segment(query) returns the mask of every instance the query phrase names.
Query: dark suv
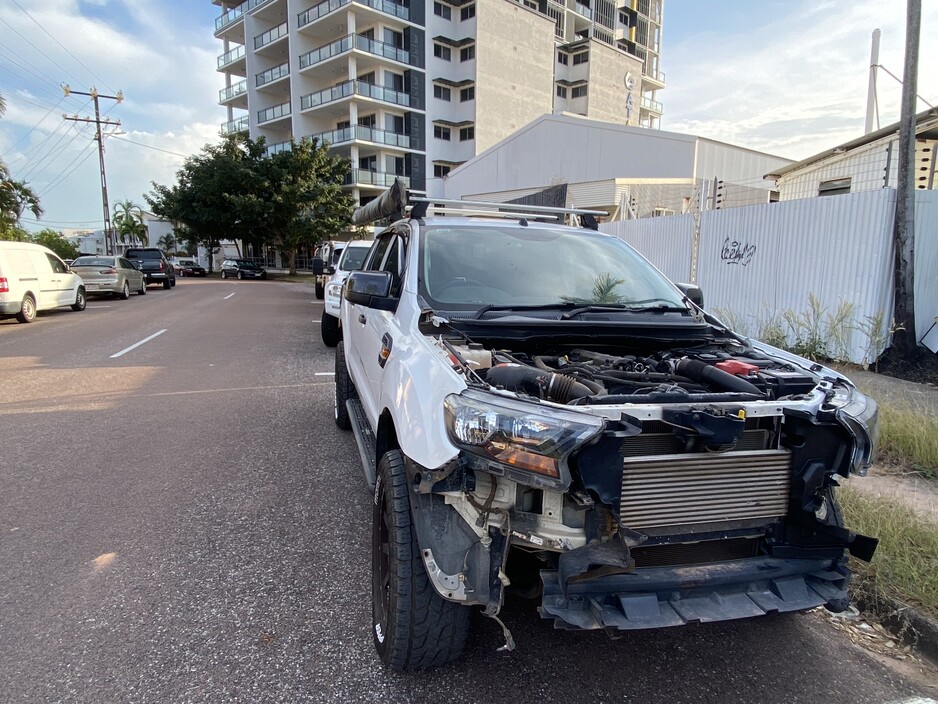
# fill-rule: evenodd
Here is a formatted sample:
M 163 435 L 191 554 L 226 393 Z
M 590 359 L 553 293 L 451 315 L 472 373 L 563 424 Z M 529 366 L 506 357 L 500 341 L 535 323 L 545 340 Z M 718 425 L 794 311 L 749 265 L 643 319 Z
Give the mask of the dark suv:
M 222 278 L 235 277 L 239 279 L 252 278 L 258 278 L 264 280 L 267 278 L 267 271 L 257 264 L 248 260 L 240 259 L 225 259 L 222 264 Z
M 133 262 L 136 267 L 145 275 L 146 284 L 157 283 L 162 283 L 164 289 L 168 289 L 176 285 L 176 277 L 174 268 L 159 248 L 129 248 L 124 256 Z

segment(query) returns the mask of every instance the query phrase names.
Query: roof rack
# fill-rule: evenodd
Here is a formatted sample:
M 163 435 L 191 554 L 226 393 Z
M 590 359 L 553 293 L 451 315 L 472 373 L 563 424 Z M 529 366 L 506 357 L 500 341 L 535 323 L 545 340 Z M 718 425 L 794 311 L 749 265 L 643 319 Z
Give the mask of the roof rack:
M 568 216 L 574 217 L 586 228 L 597 229 L 596 217 L 608 216 L 607 211 L 542 206 L 514 203 L 441 199 L 422 197 L 410 197 L 404 182 L 397 178 L 389 189 L 369 203 L 356 209 L 351 217 L 354 225 L 366 225 L 385 218 L 402 219 L 409 207 L 411 218 L 422 218 L 428 213 L 507 218 L 514 219 L 552 221 L 563 223 Z

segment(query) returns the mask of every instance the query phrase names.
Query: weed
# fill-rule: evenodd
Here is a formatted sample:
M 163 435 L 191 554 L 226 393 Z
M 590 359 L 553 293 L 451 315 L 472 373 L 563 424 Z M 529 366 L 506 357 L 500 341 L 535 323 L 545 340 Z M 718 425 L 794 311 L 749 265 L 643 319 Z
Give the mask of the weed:
M 879 403 L 880 434 L 877 453 L 885 459 L 895 461 L 907 466 L 917 473 L 927 478 L 938 478 L 938 419 L 923 412 L 902 408 L 886 403 Z

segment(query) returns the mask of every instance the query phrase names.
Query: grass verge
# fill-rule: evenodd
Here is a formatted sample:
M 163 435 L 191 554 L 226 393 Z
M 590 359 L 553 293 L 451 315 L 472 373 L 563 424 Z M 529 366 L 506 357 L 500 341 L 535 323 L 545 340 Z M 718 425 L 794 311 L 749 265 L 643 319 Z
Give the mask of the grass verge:
M 903 464 L 925 477 L 934 479 L 938 477 L 938 418 L 916 411 L 906 409 L 887 403 L 880 403 L 880 435 L 877 454 L 882 458 Z
M 854 593 L 863 600 L 874 605 L 881 603 L 884 597 L 919 606 L 933 617 L 938 617 L 938 525 L 920 518 L 911 510 L 888 499 L 867 496 L 843 486 L 838 492 L 838 499 L 843 509 L 846 525 L 857 532 L 878 537 L 881 542 L 871 564 L 852 559 L 851 566 L 855 574 Z

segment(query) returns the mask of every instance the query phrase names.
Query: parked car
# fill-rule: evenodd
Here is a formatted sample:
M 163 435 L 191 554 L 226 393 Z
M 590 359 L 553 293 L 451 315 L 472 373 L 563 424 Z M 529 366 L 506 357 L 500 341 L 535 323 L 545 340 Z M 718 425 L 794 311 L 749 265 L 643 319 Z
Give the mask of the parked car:
M 147 291 L 146 279 L 143 273 L 129 260 L 123 257 L 115 256 L 81 256 L 74 260 L 70 269 L 83 280 L 87 295 L 102 294 L 119 296 L 125 300 L 129 298 L 132 290 L 140 295 L 145 295 Z
M 32 322 L 39 311 L 68 306 L 77 312 L 86 308 L 85 286 L 79 276 L 71 272 L 66 264 L 51 250 L 38 244 L 0 240 L 0 318 L 15 317 L 22 323 Z
M 176 285 L 176 275 L 173 267 L 160 249 L 156 248 L 129 248 L 125 253 L 125 257 L 134 262 L 135 266 L 146 276 L 146 283 L 161 283 L 164 289 L 169 289 Z
M 226 279 L 230 277 L 235 277 L 239 279 L 252 278 L 267 279 L 267 271 L 259 265 L 248 260 L 240 259 L 225 259 L 222 264 L 222 278 Z
M 537 600 L 539 615 L 562 629 L 594 629 L 615 632 L 744 618 L 823 606 L 837 613 L 849 607 L 847 554 L 869 562 L 878 542 L 848 529 L 837 501 L 838 481 L 868 471 L 877 432 L 877 406 L 839 372 L 738 334 L 705 310 L 699 288 L 673 284 L 624 241 L 598 231 L 594 212 L 492 203 L 490 217 L 433 217 L 428 199 L 411 198 L 409 214 L 378 234 L 361 269 L 347 277 L 341 309 L 343 338 L 335 354 L 335 421 L 354 432 L 373 502 L 371 634 L 381 660 L 392 669 L 424 668 L 455 659 L 466 641 L 472 607 L 496 618 L 509 590 Z M 404 211 L 406 193 L 400 185 L 356 211 L 352 223 L 360 226 Z M 557 215 L 579 220 L 583 227 L 558 223 Z M 506 650 L 515 643 L 499 620 Z
M 314 291 L 316 299 L 323 300 L 325 293 L 325 287 L 342 254 L 346 242 L 338 241 L 328 241 L 321 244 L 315 249 L 312 263 L 314 276 Z
M 193 259 L 178 259 L 173 262 L 173 266 L 177 275 L 181 277 L 190 276 L 198 276 L 205 277 L 207 274 L 206 270 Z
M 325 272 L 331 275 L 325 287 L 324 310 L 320 327 L 322 340 L 328 347 L 335 347 L 341 338 L 340 321 L 340 306 L 343 283 L 351 271 L 360 269 L 365 257 L 373 242 L 371 239 L 362 241 L 350 241 L 346 243 L 336 267 L 326 267 Z

